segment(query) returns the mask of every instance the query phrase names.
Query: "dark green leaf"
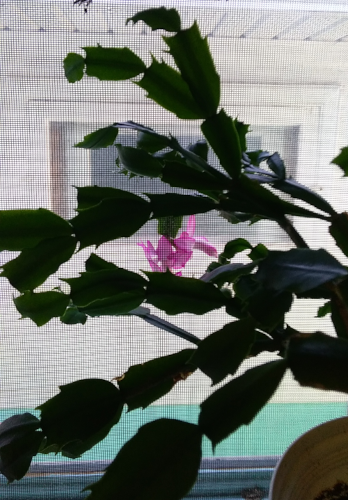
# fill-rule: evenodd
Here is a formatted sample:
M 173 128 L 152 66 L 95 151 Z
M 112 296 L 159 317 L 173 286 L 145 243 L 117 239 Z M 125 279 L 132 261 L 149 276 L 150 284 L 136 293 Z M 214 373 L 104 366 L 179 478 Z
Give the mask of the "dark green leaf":
M 267 163 L 269 167 L 277 176 L 280 180 L 284 180 L 286 176 L 286 173 L 284 163 L 279 154 L 277 152 L 273 154 L 267 159 Z
M 208 47 L 207 38 L 202 38 L 196 21 L 189 29 L 183 30 L 171 37 L 163 37 L 169 48 L 169 52 L 173 57 L 178 68 L 183 78 L 189 86 L 193 97 L 201 110 L 204 110 L 204 115 L 199 118 L 206 118 L 216 113 L 220 100 L 220 78 L 217 72 L 211 55 Z
M 268 184 L 272 185 L 275 180 L 277 179 L 275 175 L 270 174 L 270 173 L 263 170 L 262 169 L 257 169 L 252 167 L 248 167 L 244 169 L 244 172 L 249 179 L 255 181 L 259 184 Z M 258 172 L 260 170 L 262 171 L 262 173 Z
M 96 77 L 100 80 L 126 80 L 136 76 L 145 71 L 146 67 L 142 60 L 128 48 L 104 48 L 100 46 L 95 47 L 85 47 L 86 56 L 85 60 L 86 66 L 86 75 Z
M 32 459 L 38 452 L 41 444 L 44 438 L 44 434 L 40 431 L 31 433 L 8 446 L 2 447 L 0 454 L 0 472 L 7 478 L 10 483 L 15 480 L 21 479 L 27 472 L 30 466 Z
M 105 315 L 114 316 L 129 314 L 134 309 L 138 307 L 145 299 L 145 289 L 135 289 L 129 291 L 121 292 L 116 295 L 96 300 L 85 306 L 78 307 L 81 312 L 93 317 Z
M 162 181 L 173 187 L 180 187 L 188 189 L 201 190 L 212 189 L 221 190 L 227 188 L 227 183 L 221 180 L 213 178 L 211 175 L 206 172 L 193 169 L 188 166 L 178 162 L 166 162 L 163 168 Z
M 248 161 L 250 161 L 250 165 L 253 165 L 257 167 L 261 164 L 260 163 L 270 156 L 271 155 L 267 152 L 266 151 L 267 156 L 265 158 L 264 156 L 265 152 L 261 150 L 255 150 L 253 151 L 247 151 L 246 154 Z
M 77 307 L 73 305 L 68 307 L 64 313 L 60 318 L 60 322 L 67 324 L 85 324 L 87 320 L 87 316 L 83 313 L 81 313 Z
M 241 171 L 241 161 L 242 155 L 238 132 L 236 129 L 234 120 L 226 114 L 222 108 L 219 113 L 208 118 L 201 126 L 201 130 L 219 159 L 221 166 L 234 178 L 238 178 Z
M 40 422 L 36 417 L 29 413 L 25 413 L 20 415 L 15 415 L 2 422 L 0 426 L 0 471 L 10 482 L 21 479 L 27 472 L 31 463 L 32 457 L 36 455 L 43 438 L 43 433 L 36 430 L 40 427 Z
M 258 184 L 258 182 L 250 179 L 243 174 L 234 185 L 229 188 L 228 199 L 222 199 L 220 203 L 222 210 L 232 212 L 242 212 L 272 219 L 277 220 L 281 219 L 284 214 L 327 220 L 326 216 L 319 214 L 287 202 L 281 199 L 269 190 Z
M 282 209 L 280 212 L 281 204 L 281 200 L 269 191 L 264 193 L 265 189 L 254 181 L 252 181 L 243 175 L 234 185 L 229 191 L 227 199 L 221 199 L 220 204 L 222 211 L 227 213 L 232 212 L 234 216 L 236 212 L 246 214 L 246 218 L 237 216 L 237 223 L 239 217 L 240 221 L 249 220 L 255 215 L 260 216 L 272 217 L 276 218 L 284 214 Z
M 277 388 L 284 375 L 287 365 L 285 360 L 269 362 L 248 370 L 241 376 L 233 380 L 220 389 L 216 391 L 207 399 L 201 405 L 201 413 L 199 419 L 199 425 L 202 431 L 212 442 L 214 448 L 220 442 L 227 437 L 241 426 L 249 424 L 268 401 Z
M 163 61 L 159 63 L 154 57 L 151 66 L 146 69 L 143 77 L 137 84 L 147 92 L 147 97 L 158 103 L 162 107 L 174 113 L 178 118 L 185 119 L 197 119 L 204 118 L 204 108 L 202 109 L 193 98 L 189 87 L 180 73 Z
M 218 261 L 214 261 L 209 264 L 206 270 L 206 272 L 205 274 L 209 273 L 217 269 L 223 265 L 226 265 L 221 263 L 220 264 L 221 258 L 221 253 L 218 257 Z M 204 282 L 204 279 L 203 279 L 205 275 L 204 275 L 199 279 L 202 279 Z M 242 264 L 237 264 L 238 267 L 242 266 Z M 228 262 L 227 258 L 226 261 Z
M 347 257 L 348 255 L 348 215 L 347 211 L 337 215 L 332 218 L 332 223 L 329 229 L 329 231 L 333 238 L 334 238 L 337 245 Z
M 75 83 L 83 78 L 83 73 L 85 65 L 85 59 L 81 55 L 74 53 L 69 53 L 65 58 L 63 63 L 64 67 L 65 75 L 69 83 Z
M 136 199 L 125 199 L 111 198 L 103 200 L 97 205 L 82 211 L 71 221 L 77 236 L 80 242 L 80 249 L 84 248 L 90 245 L 99 245 L 108 241 L 122 237 L 128 237 L 135 233 L 138 229 L 148 221 L 151 212 L 150 208 L 150 204 L 138 196 Z
M 138 13 L 132 17 L 127 19 L 126 24 L 131 21 L 135 24 L 140 20 L 144 22 L 153 30 L 162 29 L 171 32 L 176 32 L 180 30 L 181 23 L 179 13 L 174 8 L 168 9 L 164 7 L 159 7 L 145 10 Z
M 247 316 L 244 311 L 244 305 L 242 301 L 236 296 L 229 299 L 226 305 L 226 313 L 235 318 L 240 319 L 247 317 Z
M 287 340 L 289 340 L 291 337 L 299 335 L 302 335 L 300 331 L 299 331 L 287 324 L 283 330 L 283 338 Z
M 174 193 L 156 194 L 151 194 L 145 193 L 151 199 L 151 209 L 153 213 L 153 218 L 157 218 L 169 216 L 178 216 L 189 215 L 208 212 L 216 208 L 216 204 L 209 198 L 200 196 L 184 195 Z
M 116 139 L 118 133 L 118 129 L 112 126 L 109 126 L 104 128 L 99 129 L 85 136 L 83 141 L 76 144 L 75 143 L 75 147 L 89 149 L 93 150 L 102 148 L 106 148 L 112 145 Z
M 293 198 L 300 199 L 323 211 L 332 215 L 336 213 L 335 212 L 329 203 L 322 197 L 305 186 L 302 185 L 293 179 L 289 178 L 272 183 L 273 187 L 285 193 L 290 194 Z
M 325 317 L 327 314 L 331 313 L 331 301 L 327 301 L 327 302 L 318 308 L 317 315 L 318 319 L 319 318 Z
M 272 338 L 268 335 L 260 331 L 256 331 L 256 336 L 255 341 L 250 350 L 249 357 L 253 357 L 263 352 L 279 352 L 279 343 Z
M 329 303 L 330 305 L 331 319 L 335 329 L 337 336 L 341 338 L 348 339 L 348 333 L 347 308 L 342 306 L 337 300 L 331 299 L 333 300 Z
M 87 272 L 92 272 L 106 270 L 113 270 L 118 269 L 118 266 L 110 262 L 106 261 L 99 256 L 94 253 L 92 253 L 85 263 L 85 267 Z
M 330 288 L 332 292 L 331 305 L 331 317 L 338 337 L 348 339 L 348 279 L 346 278 L 336 284 L 332 284 Z
M 208 150 L 209 150 L 207 142 L 204 140 L 200 140 L 195 143 L 190 145 L 189 145 L 188 149 L 206 161 L 207 161 L 208 157 Z
M 256 222 L 253 219 L 256 217 L 253 215 L 248 213 L 244 213 L 239 211 L 230 211 L 220 210 L 220 216 L 226 219 L 229 223 L 234 224 L 238 224 L 241 222 L 249 222 L 249 226 Z
M 69 223 L 57 215 L 45 209 L 41 208 L 37 210 L 0 210 L 0 250 L 16 251 L 34 247 L 42 241 L 49 238 L 53 238 L 61 236 L 69 236 L 72 232 L 72 228 Z
M 248 354 L 255 337 L 255 323 L 252 319 L 248 318 L 226 324 L 223 328 L 213 333 L 201 341 L 190 362 L 195 365 L 202 371 L 212 379 L 213 384 L 219 383 L 229 374 L 233 375 Z
M 125 444 L 100 480 L 86 488 L 93 491 L 85 500 L 112 500 L 116 498 L 124 500 L 180 500 L 188 493 L 196 480 L 201 459 L 201 444 L 202 436 L 199 429 L 196 425 L 176 420 L 160 419 L 142 426 L 134 437 Z
M 268 256 L 259 264 L 259 268 L 256 274 L 256 279 L 262 283 L 267 288 L 272 288 L 275 290 L 285 290 L 297 293 L 312 289 L 336 278 L 346 276 L 348 272 L 336 259 L 323 249 L 315 250 L 298 248 L 287 251 L 269 251 Z
M 247 145 L 246 136 L 248 132 L 250 126 L 246 124 L 235 119 L 234 122 L 235 127 L 238 134 L 241 151 L 244 152 L 247 150 Z
M 41 241 L 36 247 L 23 250 L 20 255 L 3 266 L 3 271 L 1 275 L 9 280 L 13 287 L 22 292 L 28 290 L 32 290 L 43 283 L 50 275 L 54 274 L 63 263 L 70 259 L 73 254 L 76 247 L 76 238 L 67 235 L 66 237 L 52 238 Z
M 110 187 L 88 186 L 76 188 L 78 192 L 77 198 L 78 202 L 78 206 L 77 211 L 79 211 L 87 209 L 97 205 L 102 201 L 106 199 L 112 198 L 122 200 L 132 200 L 139 201 L 139 197 L 136 195 L 127 191 L 121 190 Z
M 79 307 L 87 305 L 99 299 L 103 299 L 114 296 L 126 291 L 142 289 L 148 282 L 141 276 L 133 272 L 120 268 L 102 269 L 98 271 L 88 272 L 84 272 L 77 278 L 64 279 L 71 287 L 70 295 L 74 304 Z
M 264 259 L 268 254 L 268 250 L 266 246 L 262 244 L 259 244 L 255 246 L 248 255 L 249 258 L 254 261 L 261 259 Z
M 119 144 L 116 145 L 118 152 L 119 156 L 123 166 L 129 171 L 138 175 L 141 175 L 149 177 L 157 177 L 161 175 L 162 169 L 162 165 L 160 161 L 152 156 L 144 150 L 130 147 L 123 146 Z
M 41 326 L 45 324 L 54 317 L 62 316 L 69 303 L 69 296 L 62 293 L 53 291 L 37 293 L 27 291 L 22 295 L 14 299 L 15 306 L 22 316 L 24 318 L 29 318 L 36 323 L 37 326 Z
M 119 315 L 124 314 L 139 306 L 145 298 L 145 292 L 144 287 L 148 282 L 138 274 L 114 266 L 114 268 L 103 268 L 97 271 L 82 273 L 79 278 L 73 278 L 64 280 L 71 286 L 71 297 L 73 302 L 79 309 L 80 313 L 85 313 L 91 316 L 110 315 Z
M 223 253 L 221 255 L 226 258 L 229 259 L 233 258 L 236 254 L 245 250 L 253 248 L 251 244 L 246 240 L 242 238 L 238 238 L 230 241 L 225 245 Z
M 173 388 L 175 384 L 181 380 L 185 380 L 196 368 L 192 365 L 187 363 L 194 351 L 193 349 L 186 349 L 174 354 L 157 358 L 142 364 L 134 365 L 121 377 L 117 378 L 118 383 L 121 394 L 130 411 L 140 407 L 145 408 L 158 399 L 166 394 Z
M 151 134 L 139 131 L 137 135 L 137 147 L 142 149 L 150 153 L 155 153 L 167 147 L 167 137 L 165 141 L 162 136 L 155 134 Z
M 134 131 L 140 132 L 151 136 L 152 138 L 157 140 L 163 142 L 163 147 L 170 146 L 171 139 L 170 139 L 163 135 L 156 133 L 153 129 L 140 124 L 136 123 L 132 121 L 128 121 L 126 122 L 117 122 L 113 124 L 113 126 L 119 128 Z
M 203 314 L 214 309 L 222 307 L 226 304 L 226 299 L 222 293 L 211 283 L 204 283 L 203 281 L 192 278 L 177 277 L 169 272 L 165 273 L 154 273 L 146 272 L 150 282 L 147 288 L 147 302 L 163 310 L 168 314 L 177 314 L 185 312 L 189 312 L 195 314 Z
M 150 309 L 146 307 L 140 306 L 131 311 L 129 311 L 129 315 L 135 315 L 140 317 L 141 316 L 150 314 Z
M 158 218 L 158 228 L 157 230 L 159 235 L 163 235 L 167 237 L 168 238 L 175 238 L 178 232 L 182 225 L 183 216 L 167 216 L 165 217 Z
M 18 440 L 35 431 L 40 428 L 40 421 L 33 415 L 29 413 L 22 413 L 24 414 L 15 415 L 3 421 L 0 425 L 0 454 L 2 448 Z
M 38 453 L 43 454 L 47 454 L 54 453 L 56 456 L 60 451 L 60 449 L 58 445 L 52 445 L 48 446 L 46 445 L 47 441 L 47 439 L 46 437 L 42 440 Z M 77 458 L 75 457 L 68 457 L 71 458 Z M 61 454 L 64 456 L 64 453 Z
M 283 325 L 284 321 L 284 315 L 290 310 L 293 299 L 292 293 L 287 291 L 275 291 L 271 289 L 262 288 L 257 291 L 249 298 L 247 308 L 248 313 L 264 328 L 266 328 L 270 331 L 277 327 L 279 325 Z
M 233 287 L 237 297 L 243 301 L 247 300 L 254 295 L 260 290 L 263 289 L 260 283 L 255 280 L 255 274 L 250 274 L 248 275 L 244 275 L 240 277 L 236 282 Z
M 160 160 L 163 165 L 167 162 L 170 161 L 175 161 L 180 162 L 185 165 L 186 163 L 185 159 L 177 152 L 172 150 L 168 151 L 167 150 L 163 150 L 157 152 L 153 154 L 153 158 L 154 157 Z
M 76 457 L 89 449 L 106 437 L 110 430 L 118 421 L 121 415 L 123 403 L 119 390 L 110 382 L 100 379 L 91 379 L 77 381 L 60 387 L 61 392 L 37 408 L 41 411 L 41 426 L 47 438 L 47 447 L 57 445 L 62 452 L 72 457 Z
M 334 338 L 319 332 L 311 334 L 301 334 L 291 337 L 288 347 L 288 355 L 287 353 L 288 364 L 292 371 L 296 380 L 302 385 L 323 389 L 343 392 L 348 393 L 348 380 L 347 376 L 348 354 L 348 340 L 341 338 Z
M 236 263 L 223 265 L 208 273 L 204 274 L 201 278 L 202 281 L 215 283 L 219 286 L 221 286 L 225 283 L 232 283 L 238 278 L 243 275 L 248 274 L 255 268 L 258 263 L 257 262 L 253 262 L 245 265 Z
M 329 288 L 325 284 L 316 288 L 299 293 L 296 294 L 298 298 L 303 298 L 308 299 L 306 298 L 317 299 L 331 299 L 332 294 Z
M 206 172 L 215 180 L 223 183 L 224 189 L 228 188 L 231 181 L 226 175 L 215 168 L 208 163 L 201 157 L 188 149 L 182 147 L 176 138 L 172 136 L 169 142 L 169 146 L 175 151 L 179 152 L 186 161 L 187 165 L 192 168 L 201 172 Z
M 337 165 L 343 170 L 344 174 L 344 176 L 348 176 L 348 147 L 343 147 L 341 150 L 340 154 L 333 159 L 332 162 L 333 163 Z

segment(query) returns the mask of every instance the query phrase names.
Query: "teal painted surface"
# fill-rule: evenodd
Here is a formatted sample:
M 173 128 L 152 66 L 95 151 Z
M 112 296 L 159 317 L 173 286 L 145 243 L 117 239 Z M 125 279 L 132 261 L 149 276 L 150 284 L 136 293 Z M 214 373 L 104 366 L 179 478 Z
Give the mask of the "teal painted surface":
M 266 406 L 248 426 L 243 426 L 230 437 L 218 445 L 214 456 L 210 442 L 206 439 L 203 444 L 203 457 L 222 456 L 260 456 L 281 455 L 289 445 L 303 433 L 309 429 L 324 422 L 347 414 L 347 403 L 300 403 L 296 404 L 284 403 L 271 403 Z M 141 425 L 159 418 L 171 418 L 180 419 L 192 423 L 198 423 L 199 406 L 189 405 L 179 405 L 165 406 L 151 406 L 145 410 L 136 410 L 128 413 L 124 412 L 118 425 L 116 425 L 105 439 L 91 450 L 83 455 L 83 460 L 111 460 L 126 441 L 130 439 Z M 1 410 L 0 415 L 1 421 L 16 413 L 22 413 L 28 411 L 39 417 L 39 412 L 34 410 Z M 34 458 L 34 462 L 62 460 L 62 457 L 51 455 L 40 455 Z
M 232 436 L 217 447 L 215 457 L 281 455 L 289 445 L 305 431 L 325 421 L 347 415 L 347 405 L 343 403 L 324 404 L 316 403 L 301 404 L 275 403 L 266 406 L 249 426 L 244 426 Z M 88 496 L 88 492 L 82 492 L 83 488 L 99 479 L 101 474 L 65 474 L 27 477 L 20 481 L 7 485 L 5 478 L 0 476 L 0 500 L 82 500 Z M 267 493 L 272 473 L 271 467 L 260 469 L 201 470 L 196 484 L 186 499 L 197 500 L 201 499 L 242 500 L 241 493 L 244 489 L 258 487 Z M 139 426 L 159 418 L 175 418 L 194 423 L 198 420 L 199 406 L 179 405 L 181 406 L 152 406 L 144 411 L 138 410 L 128 413 L 124 413 L 120 422 L 110 433 L 108 437 L 92 450 L 85 454 L 81 460 L 112 460 L 123 444 L 136 433 Z M 37 462 L 53 462 L 58 463 L 65 459 L 59 456 L 47 455 L 40 455 L 33 460 Z M 17 413 L 29 411 L 39 417 L 39 412 L 31 410 L 11 411 L 0 411 L 1 421 Z M 203 457 L 212 457 L 212 449 L 207 439 L 203 446 Z

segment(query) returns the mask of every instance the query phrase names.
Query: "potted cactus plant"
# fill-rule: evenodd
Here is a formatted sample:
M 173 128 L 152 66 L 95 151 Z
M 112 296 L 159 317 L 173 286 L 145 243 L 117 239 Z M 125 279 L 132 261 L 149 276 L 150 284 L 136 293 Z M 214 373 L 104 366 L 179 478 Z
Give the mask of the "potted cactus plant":
M 348 393 L 348 269 L 325 249 L 310 249 L 290 217 L 313 218 L 329 224 L 329 231 L 344 255 L 348 256 L 348 215 L 338 212 L 321 196 L 287 176 L 286 166 L 277 152 L 247 151 L 248 125 L 228 115 L 220 105 L 220 79 L 206 41 L 195 22 L 189 29 L 182 29 L 178 11 L 161 7 L 140 12 L 126 22 L 144 22 L 153 30 L 161 29 L 167 32 L 163 39 L 176 67 L 153 58 L 149 67 L 129 48 L 84 47 L 84 54 L 69 53 L 64 61 L 65 74 L 70 84 L 89 77 L 113 81 L 137 78 L 136 82 L 155 103 L 184 120 L 198 120 L 203 138 L 185 149 L 174 136 L 157 133 L 154 129 L 131 121 L 113 123 L 84 137 L 76 146 L 87 149 L 116 147 L 119 165 L 131 175 L 157 178 L 166 185 L 184 190 L 184 194 L 173 193 L 136 195 L 120 189 L 94 186 L 77 187 L 77 215 L 68 221 L 45 209 L 0 211 L 0 250 L 20 251 L 18 256 L 3 265 L 2 276 L 18 291 L 13 303 L 20 314 L 41 326 L 57 316 L 65 324 L 83 323 L 92 317 L 132 315 L 191 342 L 193 347 L 134 366 L 115 380 L 83 379 L 61 387 L 58 395 L 39 405 L 40 419 L 29 413 L 12 416 L 0 425 L 0 471 L 11 481 L 21 479 L 28 470 L 33 456 L 39 453 L 58 453 L 71 458 L 79 457 L 103 439 L 118 422 L 125 406 L 129 411 L 146 407 L 171 390 L 177 382 L 199 369 L 215 384 L 228 380 L 202 402 L 197 424 L 162 417 L 144 426 L 121 449 L 100 480 L 88 486 L 90 500 L 123 498 L 179 500 L 188 492 L 196 480 L 201 458 L 201 442 L 205 435 L 214 447 L 241 426 L 249 424 L 274 393 L 286 372 L 290 371 L 301 385 Z M 152 270 L 134 273 L 100 257 L 92 250 L 79 277 L 63 277 L 71 290 L 37 291 L 39 287 L 79 250 L 134 235 L 148 220 L 158 220 L 159 243 L 139 241 Z M 275 221 L 290 237 L 294 247 L 285 251 L 268 249 L 262 242 L 254 247 L 246 237 L 226 241 L 222 254 L 205 238 L 195 233 L 195 215 L 215 211 L 233 224 L 264 219 Z M 334 338 L 324 332 L 302 333 L 284 321 L 295 299 L 325 299 L 320 315 L 330 314 L 337 334 Z M 170 316 L 188 312 L 199 316 L 217 308 L 225 311 L 226 325 L 202 339 L 151 313 L 149 306 L 155 306 Z M 197 249 L 214 259 L 200 278 L 185 277 L 184 268 Z M 276 353 L 278 357 L 235 376 L 243 361 L 264 351 Z M 136 147 L 125 146 L 117 140 L 120 129 L 136 136 Z M 348 176 L 348 147 L 332 161 Z M 219 167 L 212 166 L 208 160 L 209 148 L 217 156 Z M 238 262 L 238 253 L 249 251 L 247 263 Z M 189 220 L 179 234 L 185 216 Z

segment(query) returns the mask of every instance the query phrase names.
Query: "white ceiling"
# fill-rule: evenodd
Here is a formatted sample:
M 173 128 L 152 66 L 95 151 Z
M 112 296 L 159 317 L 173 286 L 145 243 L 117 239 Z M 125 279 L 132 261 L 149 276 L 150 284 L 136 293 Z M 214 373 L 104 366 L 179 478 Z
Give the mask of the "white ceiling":
M 258 1 L 242 0 L 200 0 L 196 1 L 178 0 L 147 1 L 133 0 L 93 0 L 86 15 L 83 8 L 73 4 L 73 0 L 0 0 L 0 29 L 5 30 L 50 32 L 48 31 L 118 33 L 131 29 L 125 27 L 125 19 L 139 10 L 159 5 L 175 6 L 182 14 L 183 19 L 197 19 L 202 32 L 212 37 L 249 38 L 264 40 L 305 40 L 335 42 L 348 42 L 348 2 L 333 0 L 328 1 L 316 0 L 297 1 L 297 0 Z M 147 34 L 149 30 L 140 23 L 135 28 L 138 33 Z

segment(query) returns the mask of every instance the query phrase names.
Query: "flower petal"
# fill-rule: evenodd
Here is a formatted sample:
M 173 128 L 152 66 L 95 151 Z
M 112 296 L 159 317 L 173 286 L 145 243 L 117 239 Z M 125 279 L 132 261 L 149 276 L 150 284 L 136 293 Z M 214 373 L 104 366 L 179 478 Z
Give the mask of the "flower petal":
M 162 268 L 164 267 L 157 264 L 157 263 L 148 259 L 150 265 L 153 272 L 165 272 L 166 270 L 166 268 Z
M 157 253 L 158 259 L 162 262 L 166 261 L 171 255 L 173 253 L 173 249 L 171 244 L 168 238 L 164 236 L 162 236 L 159 241 L 156 253 Z
M 185 266 L 188 261 L 192 256 L 193 252 L 191 251 L 187 251 L 179 249 L 173 254 L 173 255 L 169 262 L 169 266 L 167 266 L 171 269 L 179 269 Z
M 176 248 L 187 252 L 192 252 L 193 249 L 195 244 L 195 238 L 190 237 L 187 232 L 182 232 L 180 236 L 178 238 L 174 239 L 173 244 Z
M 196 223 L 195 219 L 195 215 L 191 215 L 188 220 L 186 230 L 187 234 L 191 237 L 193 237 L 195 232 L 195 227 Z
M 205 237 L 196 237 L 195 240 L 194 249 L 200 250 L 207 254 L 208 255 L 214 257 L 218 257 L 217 250 L 213 245 L 212 246 L 209 242 Z
M 158 265 L 158 257 L 156 252 L 153 246 L 150 241 L 147 242 L 148 246 L 146 246 L 143 242 L 137 244 L 142 247 L 144 251 L 146 259 L 147 259 L 151 267 L 152 271 L 157 272 L 165 272 L 165 270 L 163 271 L 162 267 Z
M 155 251 L 151 243 L 148 240 L 148 246 L 147 246 L 142 242 L 137 244 L 143 248 L 147 260 L 152 260 L 156 255 Z

